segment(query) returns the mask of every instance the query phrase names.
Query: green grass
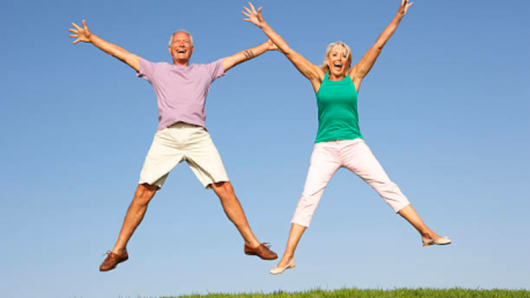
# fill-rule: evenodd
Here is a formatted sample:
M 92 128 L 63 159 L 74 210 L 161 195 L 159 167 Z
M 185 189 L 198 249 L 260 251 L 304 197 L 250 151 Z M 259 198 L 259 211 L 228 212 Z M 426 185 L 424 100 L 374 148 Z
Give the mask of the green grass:
M 496 298 L 530 298 L 530 291 L 524 290 L 504 290 L 500 289 L 488 290 L 476 290 L 456 288 L 446 289 L 431 289 L 427 288 L 411 289 L 403 288 L 391 290 L 355 289 L 345 289 L 333 290 L 328 291 L 320 289 L 302 292 L 287 292 L 279 291 L 267 294 L 263 293 L 251 293 L 229 294 L 222 293 L 216 294 L 176 296 L 164 296 L 159 298 L 226 298 L 230 297 L 245 298 L 318 298 L 322 297 L 337 298 L 344 298 L 348 297 L 361 298 L 399 298 L 431 297 L 440 298 L 473 298 L 477 297 Z

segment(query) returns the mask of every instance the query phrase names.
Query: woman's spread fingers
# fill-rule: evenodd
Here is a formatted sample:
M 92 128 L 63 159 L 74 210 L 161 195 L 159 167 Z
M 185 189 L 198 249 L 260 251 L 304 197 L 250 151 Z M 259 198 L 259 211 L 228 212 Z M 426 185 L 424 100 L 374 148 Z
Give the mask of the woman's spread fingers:
M 253 12 L 257 12 L 256 11 L 254 7 L 251 2 L 249 2 L 249 6 L 250 6 Z
M 73 23 L 70 24 L 78 30 L 82 30 L 81 29 L 77 24 Z

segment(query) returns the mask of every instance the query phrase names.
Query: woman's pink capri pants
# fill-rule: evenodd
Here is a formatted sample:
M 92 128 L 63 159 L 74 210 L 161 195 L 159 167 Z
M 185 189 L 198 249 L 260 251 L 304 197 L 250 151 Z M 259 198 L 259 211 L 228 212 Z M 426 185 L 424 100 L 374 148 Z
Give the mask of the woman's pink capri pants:
M 377 191 L 380 196 L 386 201 L 395 212 L 410 204 L 397 185 L 391 181 L 363 139 L 359 139 L 350 140 L 344 140 L 324 142 L 315 144 L 306 181 L 302 195 L 298 203 L 292 222 L 293 223 L 308 227 L 325 188 L 333 175 L 339 168 L 344 167 L 350 170 L 361 178 Z

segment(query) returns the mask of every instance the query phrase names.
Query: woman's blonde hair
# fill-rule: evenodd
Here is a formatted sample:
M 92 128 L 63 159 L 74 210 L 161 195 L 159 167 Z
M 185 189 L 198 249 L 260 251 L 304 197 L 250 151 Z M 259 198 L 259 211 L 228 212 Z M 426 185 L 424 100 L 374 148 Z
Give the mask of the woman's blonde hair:
M 338 47 L 339 47 L 343 48 L 346 52 L 348 66 L 348 71 L 350 70 L 351 66 L 352 59 L 351 50 L 349 46 L 340 41 L 339 41 L 332 43 L 327 46 L 325 58 L 322 65 L 321 64 L 321 68 L 324 72 L 329 74 L 329 67 L 326 63 L 326 59 L 329 55 L 332 50 Z

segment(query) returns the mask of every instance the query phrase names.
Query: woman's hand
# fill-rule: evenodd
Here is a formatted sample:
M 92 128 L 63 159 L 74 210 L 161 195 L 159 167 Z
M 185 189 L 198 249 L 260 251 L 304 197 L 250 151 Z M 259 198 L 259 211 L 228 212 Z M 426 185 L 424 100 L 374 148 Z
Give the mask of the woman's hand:
M 401 17 L 405 16 L 409 8 L 413 3 L 414 2 L 409 2 L 409 0 L 401 0 L 401 4 L 399 9 L 398 11 L 398 15 L 402 16 Z
M 262 7 L 260 7 L 257 11 L 254 7 L 250 1 L 249 5 L 251 9 L 250 9 L 246 7 L 243 8 L 247 11 L 242 11 L 242 14 L 246 16 L 247 18 L 242 20 L 252 23 L 260 28 L 262 28 L 262 26 L 266 24 L 261 14 Z
M 91 42 L 90 38 L 92 34 L 86 25 L 86 23 L 84 19 L 82 22 L 83 29 L 76 24 L 74 23 L 71 25 L 77 29 L 73 29 L 71 28 L 67 30 L 75 34 L 68 35 L 71 37 L 77 37 L 77 39 L 72 43 L 75 44 L 81 41 L 82 42 Z

